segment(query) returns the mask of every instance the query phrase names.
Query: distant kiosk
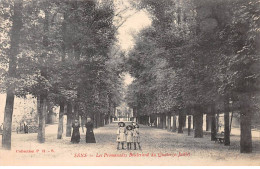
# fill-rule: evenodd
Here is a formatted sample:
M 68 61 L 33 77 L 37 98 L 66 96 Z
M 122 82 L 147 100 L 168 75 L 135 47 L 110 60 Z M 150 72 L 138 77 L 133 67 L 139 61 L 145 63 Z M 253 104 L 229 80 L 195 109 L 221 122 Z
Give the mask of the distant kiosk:
M 127 107 L 124 105 L 116 108 L 115 117 L 117 117 L 113 120 L 116 121 L 132 121 L 133 119 L 133 112 L 131 108 Z

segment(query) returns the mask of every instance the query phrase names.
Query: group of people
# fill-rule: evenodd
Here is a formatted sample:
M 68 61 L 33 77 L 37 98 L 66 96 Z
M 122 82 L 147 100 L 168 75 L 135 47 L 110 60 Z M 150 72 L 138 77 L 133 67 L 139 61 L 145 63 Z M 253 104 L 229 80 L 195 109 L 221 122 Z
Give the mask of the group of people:
M 139 125 L 135 122 L 132 123 L 132 125 L 128 125 L 126 126 L 124 122 L 120 122 L 118 123 L 117 138 L 117 144 L 118 142 L 117 149 L 121 148 L 120 147 L 120 143 L 121 144 L 123 150 L 124 148 L 124 143 L 128 144 L 127 145 L 127 149 L 129 150 L 132 149 L 132 143 L 134 146 L 134 150 L 136 150 L 138 144 L 138 148 L 141 150 L 139 130 Z
M 91 118 L 87 118 L 87 121 L 85 125 L 86 129 L 86 143 L 96 143 L 96 142 L 93 130 L 94 125 L 93 124 L 91 120 Z M 79 143 L 80 141 L 80 134 L 79 130 L 80 128 L 80 124 L 78 120 L 77 121 L 76 119 L 72 125 L 73 130 L 71 140 L 72 143 Z
M 30 133 L 29 132 L 29 127 L 27 123 L 26 122 L 25 120 L 22 126 L 21 122 L 19 127 L 18 125 L 16 128 L 17 135 L 20 131 L 21 134 L 22 131 L 26 134 Z
M 136 150 L 138 145 L 139 150 L 141 150 L 139 130 L 139 125 L 135 122 L 134 121 L 131 125 L 127 125 L 123 122 L 119 122 L 118 124 L 117 137 L 117 143 L 118 141 L 117 149 L 119 149 L 121 143 L 122 147 L 122 149 L 126 149 L 124 148 L 125 142 L 127 145 L 127 150 L 132 149 L 132 145 L 135 150 Z M 87 118 L 87 121 L 85 125 L 86 129 L 86 143 L 96 143 L 96 142 L 93 130 L 94 125 L 93 124 L 91 120 L 91 118 Z M 71 142 L 74 143 L 79 143 L 81 138 L 80 135 L 80 124 L 78 120 L 75 120 L 73 124 L 72 125 L 73 130 L 72 133 Z

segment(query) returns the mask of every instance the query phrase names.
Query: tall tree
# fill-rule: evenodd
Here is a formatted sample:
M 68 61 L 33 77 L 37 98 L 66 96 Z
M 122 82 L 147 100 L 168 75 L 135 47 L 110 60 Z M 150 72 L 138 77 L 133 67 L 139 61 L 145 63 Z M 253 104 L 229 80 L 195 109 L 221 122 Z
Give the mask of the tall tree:
M 8 56 L 9 61 L 8 76 L 14 80 L 16 77 L 17 57 L 19 53 L 20 36 L 22 27 L 22 15 L 23 1 L 21 0 L 17 0 L 13 2 L 13 14 L 11 18 L 12 22 L 11 34 L 10 39 L 10 47 L 9 58 Z M 7 90 L 6 103 L 4 117 L 4 127 L 2 141 L 2 147 L 5 149 L 11 149 L 11 143 L 12 123 L 12 119 L 14 102 L 15 90 L 15 83 L 14 81 L 9 84 Z

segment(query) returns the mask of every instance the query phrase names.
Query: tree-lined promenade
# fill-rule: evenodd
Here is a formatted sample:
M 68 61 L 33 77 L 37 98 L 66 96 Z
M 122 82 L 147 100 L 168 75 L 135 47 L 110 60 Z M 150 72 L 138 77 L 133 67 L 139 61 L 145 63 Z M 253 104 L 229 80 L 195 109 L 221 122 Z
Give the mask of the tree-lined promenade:
M 207 127 L 211 126 L 211 141 L 217 140 L 217 122 L 219 114 L 224 114 L 224 145 L 230 146 L 230 112 L 235 112 L 239 114 L 241 132 L 240 149 L 241 153 L 252 153 L 252 145 L 251 126 L 259 125 L 259 120 L 260 94 L 259 90 L 260 60 L 259 50 L 260 43 L 259 39 L 260 35 L 260 12 L 259 8 L 260 4 L 258 0 L 233 0 L 225 1 L 219 0 L 215 1 L 211 0 L 191 0 L 187 1 L 173 0 L 138 0 L 135 4 L 138 8 L 145 9 L 150 13 L 152 20 L 152 26 L 140 32 L 136 38 L 136 44 L 129 54 L 127 64 L 129 72 L 135 79 L 128 89 L 127 100 L 129 106 L 133 108 L 135 114 L 141 123 L 146 124 L 153 122 L 161 128 L 165 128 L 167 123 L 172 125 L 170 130 L 182 133 L 186 120 L 186 116 L 188 116 L 188 130 L 190 131 L 192 117 L 194 124 L 194 137 L 199 138 L 203 137 L 203 114 L 207 114 Z M 178 117 L 179 126 L 176 129 L 176 117 Z
M 59 118 L 56 139 L 60 140 L 71 136 L 72 121 L 78 118 L 83 126 L 87 117 L 92 119 L 96 128 L 110 123 L 116 109 L 124 101 L 133 109 L 133 113 L 139 123 L 146 124 L 153 122 L 158 128 L 167 128 L 175 132 L 182 133 L 187 120 L 188 136 L 193 132 L 191 126 L 194 127 L 194 138 L 203 138 L 203 114 L 207 114 L 207 130 L 211 130 L 211 140 L 215 142 L 218 138 L 218 116 L 224 113 L 224 146 L 230 146 L 230 112 L 239 114 L 241 134 L 240 141 L 240 153 L 253 153 L 251 126 L 259 126 L 260 108 L 260 53 L 260 1 L 254 0 L 129 0 L 131 7 L 123 8 L 118 11 L 115 6 L 116 1 L 110 0 L 18 0 L 1 0 L 0 5 L 0 78 L 0 91 L 6 93 L 6 99 L 2 140 L 2 148 L 11 150 L 12 121 L 15 97 L 25 98 L 29 95 L 37 99 L 38 128 L 37 139 L 38 143 L 45 143 L 46 136 L 45 128 L 47 112 L 53 107 L 59 107 Z M 152 25 L 144 29 L 135 36 L 135 46 L 129 51 L 125 52 L 117 47 L 117 39 L 118 28 L 129 18 L 121 15 L 129 12 L 130 8 L 147 12 L 152 21 Z M 129 85 L 126 92 L 122 76 L 125 72 L 129 72 L 134 79 L 133 83 Z M 66 127 L 63 123 L 65 114 L 67 118 Z

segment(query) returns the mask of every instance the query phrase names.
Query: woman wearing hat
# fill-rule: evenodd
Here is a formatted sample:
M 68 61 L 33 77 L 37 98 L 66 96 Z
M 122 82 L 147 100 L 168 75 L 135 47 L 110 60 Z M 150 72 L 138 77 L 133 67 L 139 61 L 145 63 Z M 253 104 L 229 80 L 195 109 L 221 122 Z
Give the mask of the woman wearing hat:
M 91 118 L 87 118 L 87 122 L 85 126 L 86 126 L 87 130 L 86 131 L 86 143 L 96 143 L 96 142 L 93 130 L 93 123 L 91 122 Z
M 124 143 L 126 140 L 125 131 L 126 133 L 125 124 L 126 123 L 120 122 L 118 124 L 117 136 L 117 140 L 118 144 L 117 147 L 118 150 L 121 142 L 122 148 L 123 150 L 124 148 Z
M 78 120 L 75 120 L 75 121 L 72 126 L 73 130 L 71 140 L 72 143 L 79 143 L 80 141 L 80 132 L 79 131 L 80 125 Z
M 128 125 L 126 128 L 126 132 L 127 138 L 126 136 L 127 148 L 128 150 L 131 149 L 131 145 L 133 141 L 133 126 L 132 125 Z
M 138 144 L 140 151 L 141 149 L 140 142 L 139 129 L 139 125 L 137 124 L 136 123 L 133 127 L 133 138 L 134 148 L 136 151 L 136 142 Z
M 28 126 L 26 122 L 24 122 L 24 133 L 27 134 L 28 134 Z

